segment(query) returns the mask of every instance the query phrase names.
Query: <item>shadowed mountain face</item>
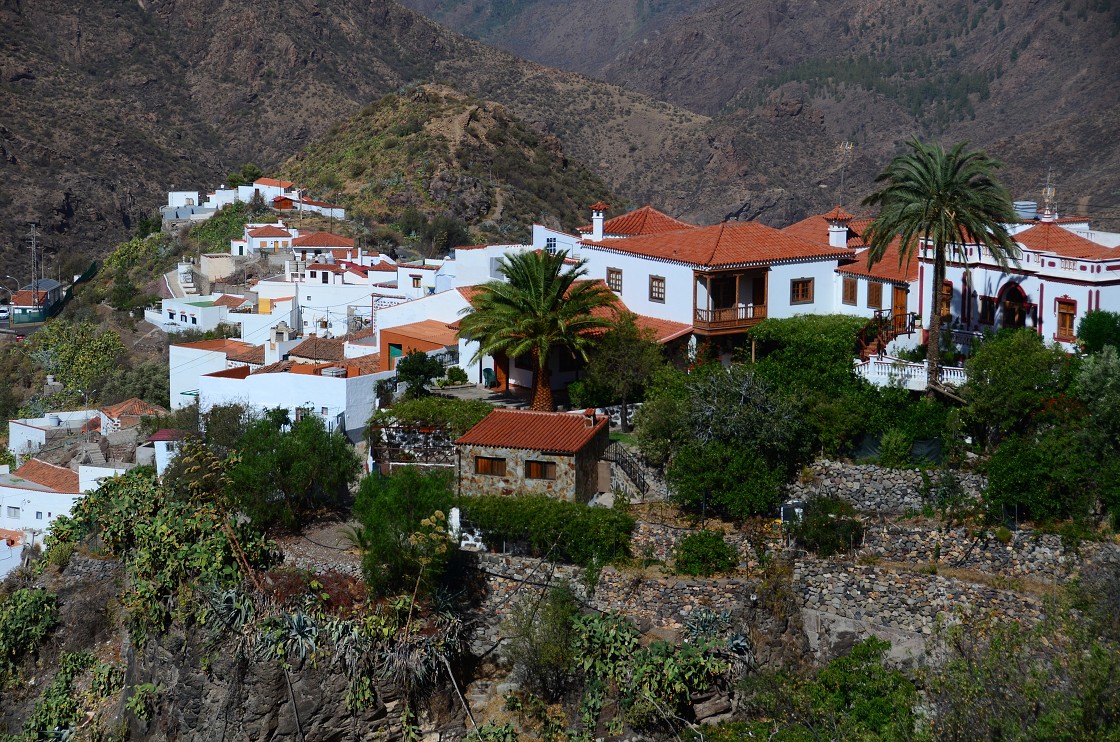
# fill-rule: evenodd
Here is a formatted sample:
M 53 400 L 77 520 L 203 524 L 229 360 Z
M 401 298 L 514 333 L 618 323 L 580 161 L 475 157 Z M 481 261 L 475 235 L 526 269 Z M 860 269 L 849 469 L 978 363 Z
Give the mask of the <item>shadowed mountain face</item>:
M 164 190 L 211 187 L 244 161 L 274 167 L 371 102 L 420 81 L 441 83 L 482 100 L 495 100 L 531 130 L 559 139 L 565 156 L 585 162 L 615 193 L 635 204 L 649 202 L 692 221 L 712 221 L 730 214 L 782 223 L 837 201 L 840 172 L 835 146 L 843 138 L 857 143 L 846 173 L 848 204 L 867 191 L 874 175 L 912 133 L 969 138 L 1005 159 L 1014 192 L 1031 196 L 1051 165 L 1063 199 L 1082 198 L 1091 217 L 1115 201 L 1118 149 L 1113 140 L 1117 43 L 1115 16 L 1097 0 L 1059 12 L 1014 0 L 961 10 L 924 1 L 921 12 L 898 5 L 845 3 L 756 7 L 703 0 L 673 4 L 651 0 L 618 10 L 607 2 L 534 3 L 492 27 L 527 56 L 535 46 L 587 62 L 580 68 L 646 93 L 541 66 L 471 41 L 388 0 L 263 0 L 249 4 L 213 0 L 0 0 L 0 256 L 7 273 L 27 274 L 21 239 L 29 219 L 40 221 L 53 274 L 60 257 L 101 255 L 163 201 Z

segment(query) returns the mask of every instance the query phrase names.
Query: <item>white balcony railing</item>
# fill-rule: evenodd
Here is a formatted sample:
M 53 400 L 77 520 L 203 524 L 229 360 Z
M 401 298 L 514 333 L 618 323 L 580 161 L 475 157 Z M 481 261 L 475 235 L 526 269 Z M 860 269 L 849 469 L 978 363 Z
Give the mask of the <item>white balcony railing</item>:
M 888 356 L 871 358 L 867 361 L 857 361 L 855 365 L 855 373 L 875 386 L 891 386 L 900 387 L 915 391 L 926 390 L 928 383 L 928 366 L 926 362 L 915 363 Z M 941 370 L 941 384 L 951 387 L 959 387 L 967 380 L 965 369 L 961 367 L 943 366 Z

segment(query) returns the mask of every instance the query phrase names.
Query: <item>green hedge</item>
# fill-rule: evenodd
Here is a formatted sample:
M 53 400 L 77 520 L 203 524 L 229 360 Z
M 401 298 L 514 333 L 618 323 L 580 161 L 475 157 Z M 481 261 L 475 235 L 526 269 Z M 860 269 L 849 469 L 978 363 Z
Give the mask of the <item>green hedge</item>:
M 498 547 L 503 542 L 526 542 L 534 555 L 581 566 L 601 565 L 629 555 L 630 535 L 635 525 L 634 518 L 619 511 L 556 500 L 543 496 L 480 496 L 461 499 L 460 506 L 464 519 L 480 530 L 484 542 Z

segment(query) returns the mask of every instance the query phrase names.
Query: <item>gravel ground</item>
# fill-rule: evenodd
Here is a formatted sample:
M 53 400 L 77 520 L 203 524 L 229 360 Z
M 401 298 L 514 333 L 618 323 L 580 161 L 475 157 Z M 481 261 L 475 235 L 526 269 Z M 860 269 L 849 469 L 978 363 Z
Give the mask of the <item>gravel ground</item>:
M 327 521 L 312 524 L 305 529 L 303 535 L 282 537 L 276 541 L 284 556 L 284 564 L 317 572 L 335 570 L 345 574 L 360 576 L 360 554 L 346 537 L 348 528 L 355 526 L 355 522 Z

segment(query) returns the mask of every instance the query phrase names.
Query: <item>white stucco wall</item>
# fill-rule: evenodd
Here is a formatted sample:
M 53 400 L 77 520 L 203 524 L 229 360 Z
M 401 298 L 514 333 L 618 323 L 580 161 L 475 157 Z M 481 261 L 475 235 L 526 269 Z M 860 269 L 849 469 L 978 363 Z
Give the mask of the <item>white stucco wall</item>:
M 172 191 L 168 193 L 167 207 L 176 208 L 187 206 L 201 206 L 202 202 L 198 191 Z
M 608 268 L 622 270 L 622 289 L 619 297 L 633 313 L 692 325 L 694 320 L 693 268 L 687 265 L 655 260 L 649 258 L 610 251 L 584 245 L 580 257 L 587 261 L 587 278 L 606 280 Z M 665 299 L 664 303 L 650 300 L 649 293 L 651 275 L 665 277 Z
M 63 494 L 32 489 L 28 489 L 7 485 L 0 485 L 0 528 L 15 530 L 37 530 L 43 533 L 58 515 L 69 514 L 74 504 L 82 496 L 74 494 Z M 18 514 L 12 515 L 9 508 L 15 508 Z
M 220 351 L 211 351 L 174 345 L 170 345 L 169 350 L 170 403 L 172 410 L 189 406 L 195 402 L 196 396 L 183 394 L 186 392 L 198 390 L 200 376 L 225 369 L 227 365 L 225 353 Z

